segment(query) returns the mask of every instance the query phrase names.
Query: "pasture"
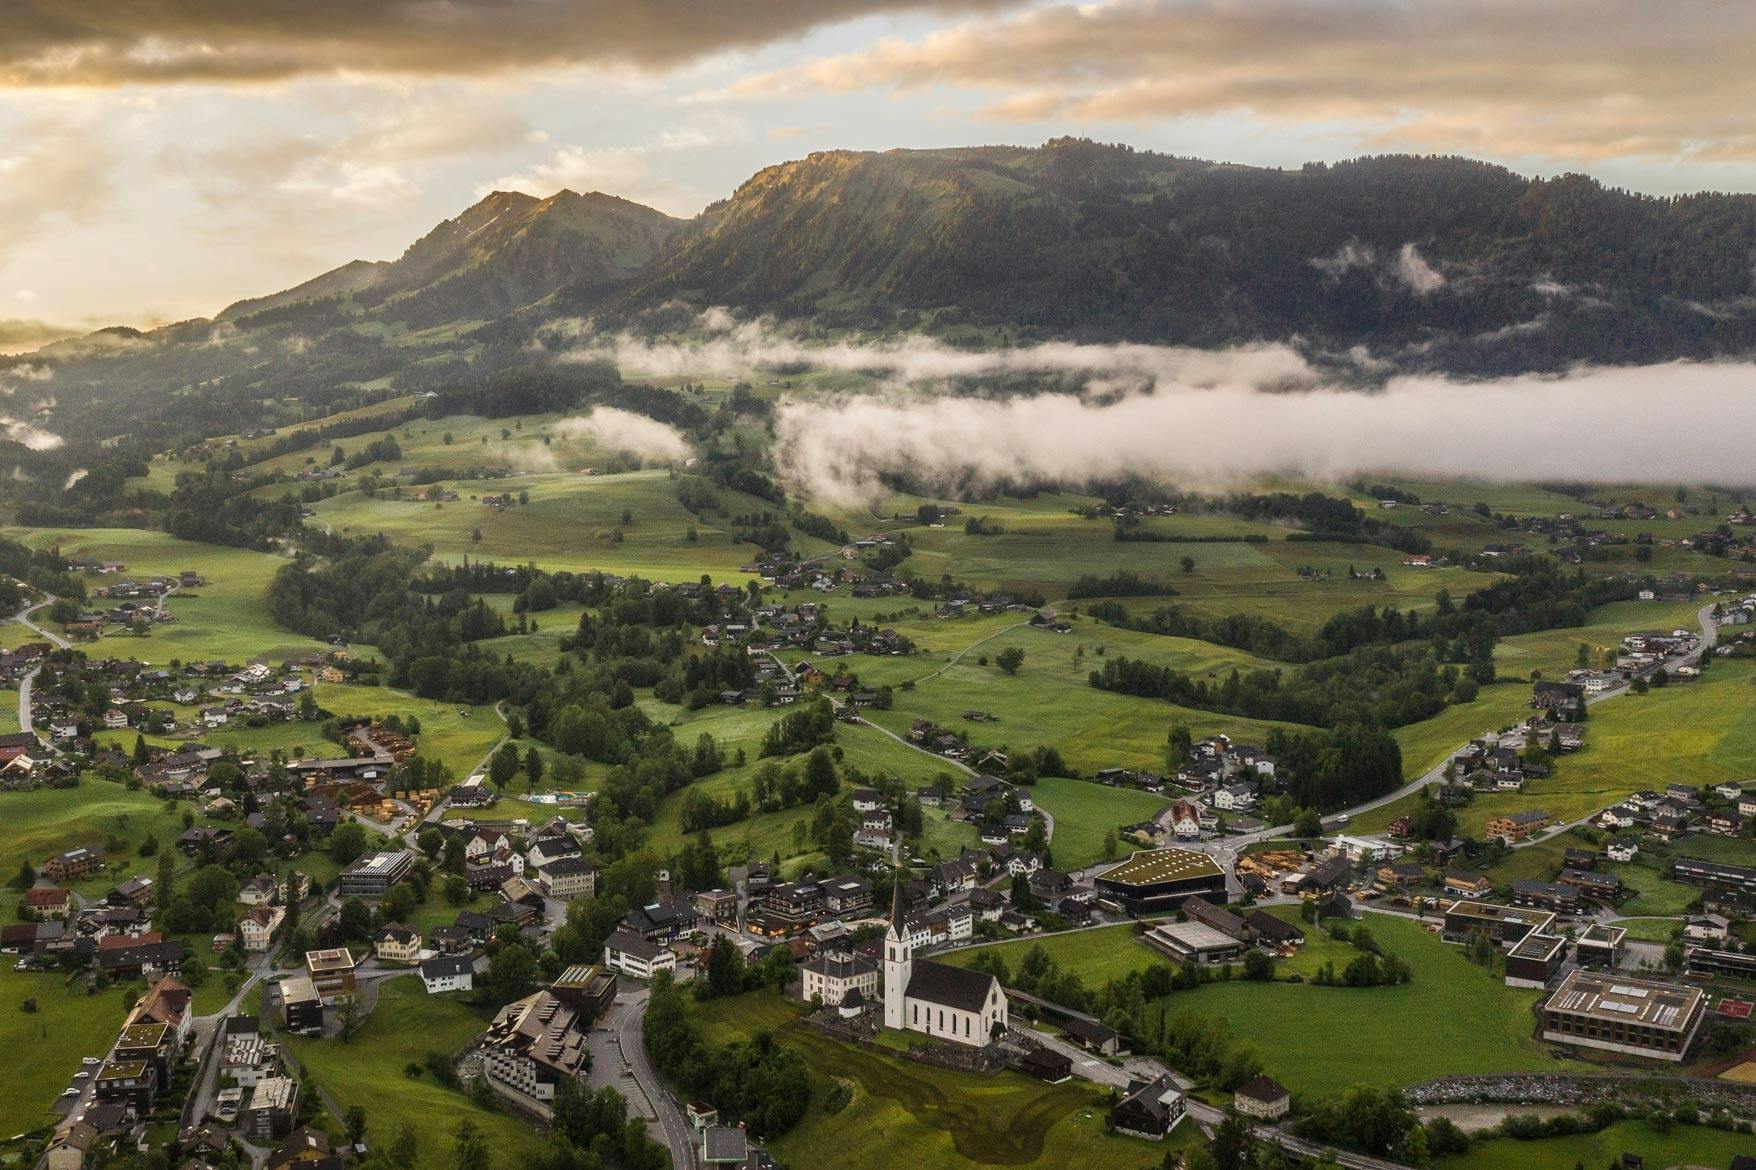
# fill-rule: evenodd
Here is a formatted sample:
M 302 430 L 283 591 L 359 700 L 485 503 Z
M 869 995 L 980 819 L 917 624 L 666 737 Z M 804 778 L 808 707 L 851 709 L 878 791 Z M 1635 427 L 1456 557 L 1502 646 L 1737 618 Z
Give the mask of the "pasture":
M 1566 1068 L 1532 1038 L 1530 1008 L 1540 993 L 1505 987 L 1498 972 L 1470 964 L 1461 949 L 1444 943 L 1413 920 L 1370 914 L 1364 920 L 1381 946 L 1408 962 L 1414 976 L 1408 984 L 1363 989 L 1286 983 L 1217 982 L 1157 1000 L 1157 1010 L 1169 1014 L 1223 1019 L 1236 1039 L 1252 1044 L 1263 1057 L 1268 1073 L 1297 1093 L 1330 1097 L 1355 1084 L 1402 1085 L 1439 1075 Z
M 412 1078 L 406 1071 L 410 1065 L 421 1065 L 433 1051 L 449 1057 L 466 1048 L 490 1021 L 487 1014 L 451 996 L 428 996 L 416 976 L 386 980 L 373 1011 L 350 1041 L 289 1036 L 282 1038 L 307 1075 L 343 1109 L 359 1104 L 366 1112 L 370 1141 L 387 1144 L 406 1123 L 418 1134 L 423 1165 L 447 1158 L 458 1122 L 467 1117 L 483 1132 L 493 1153 L 494 1170 L 512 1170 L 540 1154 L 546 1143 L 533 1128 L 511 1115 L 478 1107 L 467 1095 L 436 1082 L 429 1071 Z
M 846 1044 L 793 1024 L 803 1005 L 765 991 L 708 1001 L 692 1007 L 710 1041 L 721 1044 L 765 1031 L 802 1054 L 812 1071 L 813 1099 L 804 1119 L 771 1145 L 783 1165 L 847 1167 L 851 1170 L 886 1170 L 898 1166 L 928 1166 L 964 1170 L 991 1165 L 1036 1170 L 1099 1165 L 1129 1170 L 1160 1166 L 1167 1150 L 1194 1139 L 1195 1127 L 1185 1122 L 1167 1144 L 1105 1134 L 1109 1095 L 1082 1081 L 1050 1086 L 1010 1071 L 987 1077 L 936 1068 Z M 823 1104 L 835 1082 L 852 1089 L 852 1101 L 832 1116 Z M 882 1140 L 849 1140 L 849 1135 L 882 1135 Z

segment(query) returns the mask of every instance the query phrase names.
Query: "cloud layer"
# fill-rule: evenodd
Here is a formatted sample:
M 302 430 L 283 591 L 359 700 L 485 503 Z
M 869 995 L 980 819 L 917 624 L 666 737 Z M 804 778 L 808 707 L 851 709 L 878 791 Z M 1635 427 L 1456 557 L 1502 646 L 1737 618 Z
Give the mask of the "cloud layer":
M 1585 160 L 1645 156 L 1756 159 L 1756 78 L 1747 63 L 1756 38 L 1756 7 L 1711 0 L 1553 0 L 1538 4 L 1509 0 L 1100 0 L 1084 4 L 1058 3 L 945 28 L 917 40 L 883 40 L 868 48 L 744 81 L 731 92 L 752 97 L 880 88 L 966 87 L 990 94 L 985 116 L 1002 121 L 1147 122 L 1167 118 L 1243 114 L 1303 124 L 1365 122 L 1378 145 Z
M 634 0 L 312 0 L 11 0 L 0 45 L 0 84 L 16 86 L 111 85 L 134 83 L 271 81 L 312 74 L 478 75 L 510 69 L 592 64 L 659 68 L 673 66 L 704 55 L 797 37 L 815 28 L 875 14 L 930 8 L 965 10 L 991 6 L 994 0 L 722 0 L 690 5 Z
M 1151 392 L 1099 400 L 1068 393 L 999 400 L 944 396 L 902 396 L 784 404 L 778 412 L 776 458 L 783 480 L 793 490 L 846 507 L 871 502 L 887 494 L 880 476 L 905 475 L 931 490 L 1108 478 L 1134 474 L 1191 485 L 1223 484 L 1282 474 L 1333 481 L 1369 471 L 1510 481 L 1550 478 L 1608 482 L 1752 482 L 1748 436 L 1756 431 L 1756 366 L 1745 364 L 1668 365 L 1586 370 L 1561 379 L 1521 378 L 1476 384 L 1417 377 L 1393 378 L 1381 394 L 1325 388 L 1278 394 L 1235 384 L 1209 390 L 1162 382 Z M 1654 427 L 1655 401 L 1680 418 L 1712 421 L 1673 442 Z

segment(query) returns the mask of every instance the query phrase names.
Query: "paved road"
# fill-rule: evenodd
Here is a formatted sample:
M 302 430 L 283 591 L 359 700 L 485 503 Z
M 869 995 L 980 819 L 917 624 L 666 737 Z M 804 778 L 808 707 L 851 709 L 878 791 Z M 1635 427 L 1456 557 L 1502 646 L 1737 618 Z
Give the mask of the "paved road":
M 71 643 L 61 636 L 34 623 L 29 615 L 57 600 L 53 595 L 45 595 L 44 600 L 21 609 L 15 616 L 15 620 L 55 646 L 62 649 L 71 648 Z M 18 717 L 20 730 L 27 733 L 33 732 L 33 720 L 31 710 L 32 689 L 41 667 L 37 667 L 28 672 L 21 680 L 19 688 Z
M 1358 815 L 1395 802 L 1442 781 L 1445 768 L 1454 752 L 1447 754 L 1446 759 L 1422 776 L 1389 793 L 1325 817 L 1324 825 L 1333 830 Z M 1668 658 L 1664 666 L 1673 674 L 1678 667 L 1698 661 L 1715 647 L 1718 637 L 1717 624 L 1713 619 L 1714 603 L 1709 603 L 1698 610 L 1697 621 L 1701 631 L 1700 643 L 1696 650 Z M 1250 845 L 1284 835 L 1291 831 L 1292 825 L 1267 826 L 1259 831 L 1214 842 L 1211 852 L 1222 861 L 1235 857 Z M 1630 688 L 1623 686 L 1588 696 L 1585 703 L 1590 707 L 1628 693 Z M 1458 750 L 1467 745 L 1459 743 Z
M 40 626 L 30 619 L 31 614 L 54 603 L 58 598 L 51 594 L 45 594 L 43 600 L 20 611 L 16 616 L 17 621 L 56 647 L 62 649 L 72 649 L 72 643 L 62 636 Z
M 622 1013 L 616 1029 L 617 1041 L 637 1083 L 658 1116 L 658 1136 L 670 1150 L 673 1170 L 696 1170 L 699 1160 L 692 1129 L 679 1105 L 650 1064 L 644 1046 L 643 1017 L 650 990 L 641 987 L 632 993 L 618 993 L 617 1001 Z

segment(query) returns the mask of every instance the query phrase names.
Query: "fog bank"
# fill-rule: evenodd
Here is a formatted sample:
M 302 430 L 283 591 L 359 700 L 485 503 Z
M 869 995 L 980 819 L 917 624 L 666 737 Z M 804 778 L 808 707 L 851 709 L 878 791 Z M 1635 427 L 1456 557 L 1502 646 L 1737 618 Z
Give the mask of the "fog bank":
M 1197 486 L 1282 474 L 1332 481 L 1372 472 L 1495 480 L 1567 479 L 1606 482 L 1756 482 L 1756 364 L 1674 364 L 1588 369 L 1560 378 L 1525 377 L 1486 382 L 1459 382 L 1433 377 L 1393 377 L 1382 392 L 1331 389 L 1271 393 L 1259 384 L 1201 388 L 1157 378 L 1153 390 L 1100 399 L 1070 393 L 1001 399 L 906 394 L 783 403 L 777 412 L 776 459 L 782 481 L 795 491 L 848 507 L 887 495 L 879 476 L 903 473 L 930 490 L 1141 475 Z

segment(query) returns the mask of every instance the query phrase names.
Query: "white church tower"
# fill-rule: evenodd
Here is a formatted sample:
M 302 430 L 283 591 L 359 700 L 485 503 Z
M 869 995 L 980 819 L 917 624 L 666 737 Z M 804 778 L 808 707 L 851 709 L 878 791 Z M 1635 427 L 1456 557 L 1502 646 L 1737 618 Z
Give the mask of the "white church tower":
M 902 1030 L 906 1027 L 906 999 L 912 972 L 912 946 L 904 926 L 901 901 L 904 872 L 893 853 L 893 896 L 889 927 L 885 936 L 884 983 L 884 1026 L 889 1029 Z

